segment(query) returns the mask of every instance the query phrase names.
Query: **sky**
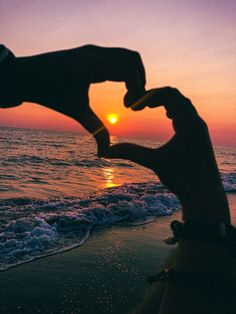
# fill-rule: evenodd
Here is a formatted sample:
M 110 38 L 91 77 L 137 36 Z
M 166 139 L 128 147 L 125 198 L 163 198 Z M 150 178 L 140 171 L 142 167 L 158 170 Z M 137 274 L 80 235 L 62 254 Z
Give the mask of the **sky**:
M 200 114 L 208 124 L 212 138 L 214 144 L 236 146 L 236 90 L 235 86 L 236 78 L 236 0 L 216 0 L 128 0 L 86 0 L 56 0 L 0 0 L 0 42 L 7 46 L 18 56 L 27 56 L 50 51 L 66 49 L 81 46 L 85 44 L 93 44 L 111 47 L 124 47 L 138 51 L 141 55 L 146 69 L 147 89 L 164 86 L 172 86 L 177 88 L 185 95 L 190 98 Z M 111 134 L 127 136 L 139 136 L 167 140 L 173 133 L 170 122 L 165 116 L 163 108 L 151 109 L 146 109 L 141 112 L 133 112 L 123 106 L 123 96 L 125 92 L 124 83 L 109 83 L 91 85 L 90 92 L 91 106 L 108 127 Z M 0 109 L 0 126 L 8 126 L 30 128 L 39 128 L 82 132 L 82 127 L 72 119 L 38 105 L 29 103 L 25 103 L 19 107 L 10 109 Z M 110 126 L 106 119 L 107 115 L 113 113 L 118 114 L 119 122 Z

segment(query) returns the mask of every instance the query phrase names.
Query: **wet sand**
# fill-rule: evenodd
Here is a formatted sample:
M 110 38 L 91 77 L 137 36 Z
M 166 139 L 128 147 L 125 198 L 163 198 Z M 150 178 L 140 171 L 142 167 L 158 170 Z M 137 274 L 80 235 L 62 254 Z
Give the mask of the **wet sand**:
M 0 273 L 0 313 L 16 314 L 21 313 L 51 313 L 56 314 L 63 313 L 67 314 L 78 313 L 88 314 L 101 313 L 131 313 L 141 301 L 145 292 L 149 287 L 145 280 L 147 276 L 154 275 L 161 270 L 166 261 L 173 256 L 175 247 L 164 244 L 162 240 L 170 236 L 169 223 L 174 219 L 180 219 L 181 211 L 168 217 L 161 217 L 149 224 L 138 226 L 116 226 L 106 229 L 97 229 L 84 245 L 70 251 L 34 261 Z M 236 194 L 228 194 L 230 204 L 233 224 L 236 225 Z

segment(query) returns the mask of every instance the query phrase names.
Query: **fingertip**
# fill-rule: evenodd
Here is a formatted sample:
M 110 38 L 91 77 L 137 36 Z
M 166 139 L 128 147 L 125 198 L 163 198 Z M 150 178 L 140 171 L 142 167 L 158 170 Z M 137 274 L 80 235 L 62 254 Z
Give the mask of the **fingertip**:
M 146 105 L 144 104 L 142 100 L 144 95 L 145 95 L 145 91 L 144 91 L 141 93 L 137 93 L 129 92 L 129 91 L 125 94 L 124 99 L 124 104 L 126 108 L 130 108 L 135 111 L 141 110 L 145 108 Z
M 124 104 L 126 108 L 129 108 L 131 105 L 132 104 L 131 101 L 130 97 L 129 92 L 127 92 L 124 97 Z

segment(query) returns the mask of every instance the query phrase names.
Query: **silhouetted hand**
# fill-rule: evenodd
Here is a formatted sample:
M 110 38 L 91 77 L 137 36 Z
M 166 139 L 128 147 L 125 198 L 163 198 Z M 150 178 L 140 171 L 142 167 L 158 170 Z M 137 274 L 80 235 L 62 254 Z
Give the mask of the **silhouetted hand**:
M 121 48 L 105 48 L 92 45 L 88 45 L 78 48 L 67 50 L 47 53 L 39 55 L 14 59 L 9 65 L 7 70 L 12 92 L 10 87 L 8 91 L 17 95 L 17 100 L 8 102 L 5 96 L 5 103 L 0 102 L 0 107 L 8 108 L 19 104 L 24 101 L 35 102 L 60 112 L 75 119 L 83 125 L 95 138 L 97 142 L 99 154 L 105 151 L 109 145 L 109 135 L 101 120 L 96 115 L 90 107 L 88 95 L 89 87 L 91 83 L 97 83 L 107 81 L 124 81 L 128 91 L 124 99 L 126 107 L 130 107 L 139 98 L 145 93 L 145 71 L 140 57 L 138 53 L 133 51 Z M 134 110 L 142 109 L 141 105 L 134 108 Z
M 172 119 L 175 135 L 164 145 L 155 149 L 145 147 L 129 143 L 122 143 L 111 146 L 109 152 L 107 152 L 106 157 L 111 158 L 121 158 L 130 160 L 151 169 L 157 174 L 164 185 L 179 198 L 183 209 L 183 217 L 185 220 L 190 219 L 203 219 L 207 222 L 224 222 L 229 223 L 230 218 L 228 205 L 215 159 L 206 123 L 200 117 L 189 99 L 185 97 L 176 89 L 168 87 L 149 90 L 144 97 L 138 101 L 138 105 L 154 108 L 155 107 L 164 106 L 168 117 Z

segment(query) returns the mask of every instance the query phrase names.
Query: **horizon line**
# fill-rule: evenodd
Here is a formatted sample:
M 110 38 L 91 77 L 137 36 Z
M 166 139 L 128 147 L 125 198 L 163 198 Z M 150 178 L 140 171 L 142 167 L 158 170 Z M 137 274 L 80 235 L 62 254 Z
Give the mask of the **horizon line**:
M 84 130 L 68 130 L 56 129 L 52 129 L 32 127 L 27 127 L 13 126 L 9 126 L 1 125 L 0 123 L 0 129 L 10 129 L 29 130 L 43 131 L 50 132 L 67 133 L 78 134 L 83 136 L 87 136 L 93 138 L 93 136 Z M 110 134 L 110 136 L 114 136 L 122 138 L 133 138 L 131 137 L 142 139 L 149 139 L 151 138 L 147 136 L 149 135 L 135 135 L 137 136 L 131 135 L 118 135 Z M 222 144 L 217 144 L 213 143 L 213 146 L 216 147 L 227 147 L 236 148 L 236 144 L 230 144 L 226 143 Z M 162 140 L 165 144 L 168 140 L 158 139 L 156 140 L 160 140 L 162 143 Z

